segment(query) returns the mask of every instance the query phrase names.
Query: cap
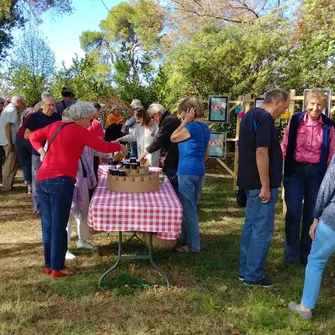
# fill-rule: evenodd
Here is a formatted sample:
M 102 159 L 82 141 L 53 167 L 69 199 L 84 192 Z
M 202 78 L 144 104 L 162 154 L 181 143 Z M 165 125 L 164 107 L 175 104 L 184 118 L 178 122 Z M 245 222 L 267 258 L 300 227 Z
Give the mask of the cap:
M 62 89 L 61 93 L 62 95 L 67 94 L 72 94 L 74 97 L 74 91 L 71 87 L 67 86 L 64 86 Z
M 135 99 L 131 102 L 130 106 L 132 109 L 143 108 L 141 101 L 139 99 Z

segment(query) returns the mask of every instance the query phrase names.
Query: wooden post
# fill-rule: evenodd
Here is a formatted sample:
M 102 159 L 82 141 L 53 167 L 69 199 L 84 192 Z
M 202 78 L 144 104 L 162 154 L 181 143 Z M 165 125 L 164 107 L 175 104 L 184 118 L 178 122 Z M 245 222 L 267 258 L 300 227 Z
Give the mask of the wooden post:
M 236 190 L 237 182 L 238 163 L 238 142 L 239 138 L 240 124 L 241 120 L 238 116 L 237 118 L 236 125 L 236 135 L 235 140 L 236 138 L 235 144 L 234 161 L 234 173 L 233 186 L 233 190 Z

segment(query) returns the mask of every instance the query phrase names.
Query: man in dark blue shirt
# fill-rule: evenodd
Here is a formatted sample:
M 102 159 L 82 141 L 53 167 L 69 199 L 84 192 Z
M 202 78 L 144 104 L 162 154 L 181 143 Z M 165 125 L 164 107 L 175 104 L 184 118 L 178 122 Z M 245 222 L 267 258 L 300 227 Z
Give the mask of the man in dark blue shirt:
M 25 133 L 24 135 L 25 139 L 29 139 L 30 134 L 35 130 L 43 128 L 48 125 L 54 122 L 61 120 L 61 115 L 56 113 L 55 112 L 55 99 L 53 95 L 45 93 L 42 98 L 42 111 L 37 112 L 32 114 L 27 123 Z M 39 153 L 33 149 L 32 152 L 32 185 L 33 205 L 33 209 L 36 215 L 39 216 L 39 202 L 38 195 L 36 191 L 36 177 L 38 170 L 41 166 L 40 157 Z
M 243 228 L 240 249 L 240 260 L 239 279 L 248 285 L 268 287 L 272 286 L 272 279 L 264 274 L 265 261 L 274 230 L 274 208 L 281 182 L 282 170 L 282 154 L 274 122 L 275 119 L 285 112 L 289 105 L 289 96 L 286 91 L 279 89 L 272 89 L 265 94 L 264 103 L 258 108 L 250 110 L 241 121 L 239 139 L 239 159 L 238 182 L 239 188 L 244 188 L 247 196 L 246 216 Z

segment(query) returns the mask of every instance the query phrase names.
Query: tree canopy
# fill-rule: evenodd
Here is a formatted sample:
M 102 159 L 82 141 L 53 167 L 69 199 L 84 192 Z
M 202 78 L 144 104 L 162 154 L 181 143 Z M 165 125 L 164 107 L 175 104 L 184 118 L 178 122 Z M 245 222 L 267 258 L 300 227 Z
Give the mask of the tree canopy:
M 24 23 L 28 22 L 29 20 L 33 20 L 36 22 L 40 21 L 41 14 L 49 10 L 53 10 L 55 15 L 62 15 L 71 13 L 73 9 L 71 5 L 72 0 L 55 0 L 51 1 L 35 0 L 0 0 L 0 61 L 7 55 L 7 51 L 10 47 L 12 42 L 12 37 L 11 33 L 14 27 L 22 27 Z

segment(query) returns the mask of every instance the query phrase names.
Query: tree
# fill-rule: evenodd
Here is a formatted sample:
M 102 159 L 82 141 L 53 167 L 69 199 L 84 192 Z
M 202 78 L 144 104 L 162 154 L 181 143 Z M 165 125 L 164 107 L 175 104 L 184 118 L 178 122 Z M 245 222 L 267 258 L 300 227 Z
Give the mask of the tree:
M 286 85 L 299 89 L 311 87 L 333 87 L 335 83 L 335 17 L 334 19 L 335 4 L 333 1 L 323 0 L 307 0 L 302 7 L 295 29 L 295 33 L 292 39 L 292 49 L 290 55 L 282 61 L 280 70 L 290 74 L 286 79 Z
M 58 71 L 54 79 L 54 83 L 52 87 L 52 91 L 57 98 L 61 98 L 60 93 L 63 86 L 68 85 L 74 89 L 75 93 L 75 98 L 79 100 L 92 101 L 102 101 L 114 94 L 114 90 L 112 86 L 110 75 L 110 65 L 100 63 L 98 53 L 90 53 L 85 56 L 85 58 L 79 59 L 78 56 L 72 59 L 72 65 L 67 69 L 64 64 L 62 69 Z
M 166 19 L 169 23 L 168 27 L 169 33 L 165 38 L 165 41 L 169 47 L 177 42 L 187 40 L 197 32 L 205 25 L 212 25 L 218 27 L 231 26 L 241 24 L 258 19 L 274 10 L 282 9 L 283 16 L 294 16 L 295 12 L 303 2 L 303 0 L 222 0 L 218 1 L 208 0 L 173 0 L 165 1 L 159 1 L 165 9 Z
M 31 27 L 24 31 L 24 32 L 13 52 L 15 56 L 11 58 L 11 61 L 9 66 L 8 77 L 12 87 L 13 87 L 13 93 L 23 94 L 29 103 L 40 99 L 41 93 L 50 87 L 51 79 L 53 78 L 55 66 L 55 57 L 43 35 L 34 28 Z
M 235 97 L 241 94 L 250 93 L 260 94 L 264 92 L 268 87 L 281 84 L 281 77 L 278 73 L 278 59 L 287 57 L 290 51 L 290 37 L 292 33 L 292 27 L 289 20 L 282 19 L 281 12 L 276 12 L 253 21 L 240 25 L 222 27 L 206 26 L 190 39 L 190 43 L 181 43 L 177 45 L 168 57 L 163 67 L 163 71 L 168 78 L 165 88 L 166 104 L 171 107 L 187 92 L 207 99 L 208 95 L 225 93 Z
M 6 56 L 7 52 L 11 45 L 12 39 L 11 31 L 16 27 L 22 27 L 27 22 L 33 20 L 38 23 L 40 20 L 41 14 L 49 10 L 53 10 L 54 14 L 61 15 L 71 13 L 73 9 L 71 5 L 72 1 L 70 0 L 54 0 L 50 1 L 38 0 L 0 0 L 0 60 Z
M 101 21 L 100 26 L 101 32 L 83 32 L 80 39 L 82 48 L 88 53 L 98 49 L 101 61 L 107 63 L 111 64 L 111 67 L 114 83 L 118 86 L 120 95 L 129 103 L 134 96 L 146 96 L 149 91 L 145 88 L 151 85 L 153 78 L 152 74 L 158 65 L 157 60 L 160 56 L 158 48 L 164 26 L 164 19 L 162 8 L 158 5 L 150 0 L 140 0 L 132 4 L 125 2 L 120 3 L 110 10 L 106 20 Z

